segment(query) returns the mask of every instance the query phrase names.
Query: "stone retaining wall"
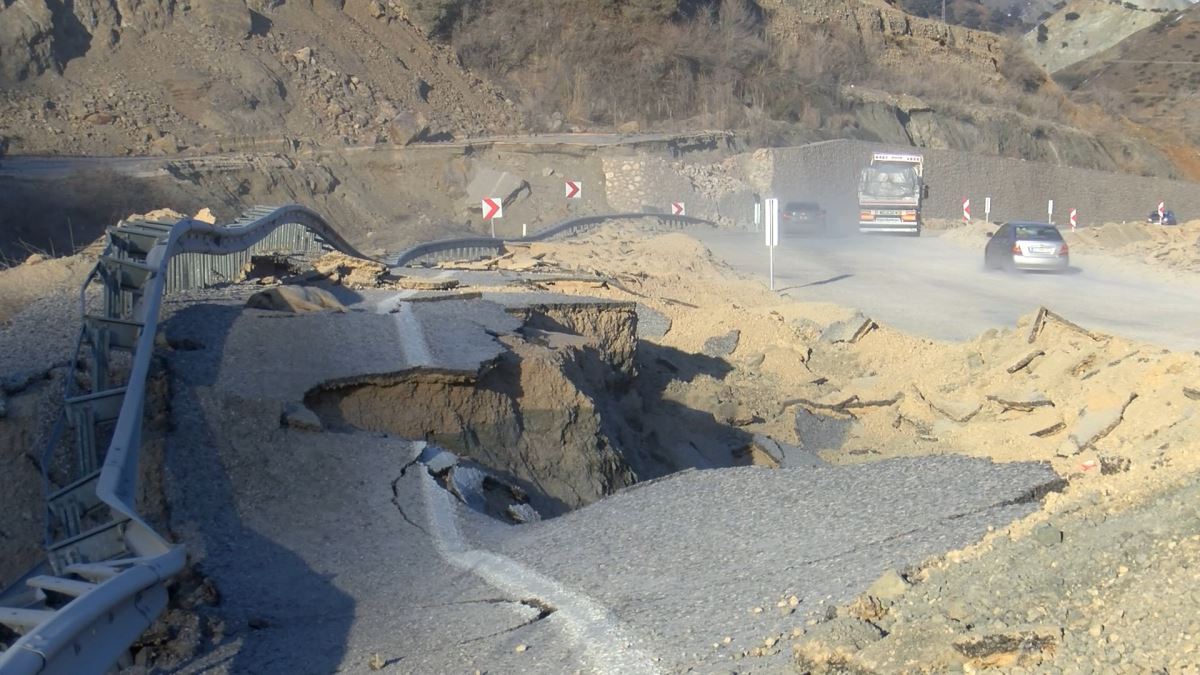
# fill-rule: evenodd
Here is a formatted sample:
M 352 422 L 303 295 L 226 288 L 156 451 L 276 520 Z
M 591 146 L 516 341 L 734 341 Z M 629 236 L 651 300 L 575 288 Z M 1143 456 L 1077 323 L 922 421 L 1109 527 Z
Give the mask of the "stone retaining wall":
M 1055 200 L 1054 222 L 1065 223 L 1070 208 L 1077 208 L 1079 225 L 1142 219 L 1162 200 L 1183 219 L 1200 218 L 1200 183 L 1134 176 L 1011 159 L 981 156 L 952 150 L 919 149 L 926 159 L 925 175 L 931 192 L 925 213 L 927 217 L 961 218 L 963 198 L 971 199 L 973 217 L 982 219 L 985 197 L 992 197 L 992 221 L 1024 219 L 1046 220 L 1048 199 Z M 913 152 L 914 148 L 901 148 L 852 140 L 836 140 L 792 148 L 768 150 L 770 168 L 769 191 L 782 199 L 809 199 L 821 202 L 840 223 L 856 223 L 858 173 L 874 150 Z

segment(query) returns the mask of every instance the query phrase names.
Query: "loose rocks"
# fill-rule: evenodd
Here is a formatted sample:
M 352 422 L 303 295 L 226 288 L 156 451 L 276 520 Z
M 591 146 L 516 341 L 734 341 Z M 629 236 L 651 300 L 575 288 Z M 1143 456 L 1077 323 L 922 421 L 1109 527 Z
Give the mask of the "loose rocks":
M 293 286 L 280 286 L 255 293 L 246 302 L 246 307 L 251 308 L 300 314 L 328 310 L 345 313 L 346 309 L 330 292 L 318 288 Z

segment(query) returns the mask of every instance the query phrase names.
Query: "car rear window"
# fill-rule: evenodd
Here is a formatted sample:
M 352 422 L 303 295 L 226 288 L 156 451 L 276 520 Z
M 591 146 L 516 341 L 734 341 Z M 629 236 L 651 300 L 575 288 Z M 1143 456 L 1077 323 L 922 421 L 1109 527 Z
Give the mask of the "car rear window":
M 1056 227 L 1032 226 L 1015 226 L 1015 238 L 1019 240 L 1061 241 L 1064 240 Z

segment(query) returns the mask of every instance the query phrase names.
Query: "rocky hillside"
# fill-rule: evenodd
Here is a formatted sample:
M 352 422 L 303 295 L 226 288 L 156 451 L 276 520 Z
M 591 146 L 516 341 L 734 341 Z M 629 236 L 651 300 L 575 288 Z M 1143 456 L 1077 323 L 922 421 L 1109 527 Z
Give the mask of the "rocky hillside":
M 1187 9 L 1161 14 L 1154 24 L 1130 36 L 1118 44 L 1058 73 L 1057 78 L 1074 89 L 1075 95 L 1099 102 L 1112 111 L 1153 129 L 1179 148 L 1173 149 L 1179 164 L 1195 167 L 1200 165 L 1191 146 L 1200 141 L 1200 113 L 1191 100 L 1200 82 L 1200 6 Z
M 358 144 L 382 141 L 506 131 L 518 128 L 518 116 L 497 90 L 462 67 L 451 50 L 430 43 L 393 3 L 373 0 L 318 0 L 314 3 L 208 0 L 178 4 L 164 0 L 130 3 L 114 0 L 69 4 L 32 0 L 0 6 L 0 137 L 13 153 L 119 154 L 264 148 L 293 150 L 297 143 Z M 391 124 L 403 112 L 399 125 Z
M 307 145 L 338 146 L 447 139 L 519 131 L 734 129 L 755 146 L 849 137 L 1164 176 L 1178 174 L 1168 155 L 1100 113 L 1083 114 L 1045 73 L 999 35 L 918 18 L 876 0 L 615 0 L 605 3 L 571 0 L 323 0 L 310 1 L 210 0 L 185 5 L 157 0 L 127 6 L 118 0 L 68 5 L 32 0 L 0 8 L 0 141 L 10 153 L 96 155 L 202 153 L 251 150 L 291 153 Z
M 488 0 L 467 11 L 444 33 L 467 65 L 488 75 L 528 112 L 531 128 L 550 131 L 599 125 L 622 129 L 718 127 L 740 129 L 756 144 L 780 144 L 843 137 L 952 149 L 1064 163 L 1060 148 L 1093 145 L 1095 150 L 1069 160 L 1089 168 L 1119 168 L 1138 173 L 1173 176 L 1175 169 L 1162 153 L 1145 140 L 1126 141 L 1124 130 L 1104 116 L 1081 115 L 1041 68 L 1029 61 L 1006 37 L 915 17 L 883 2 L 811 0 L 716 0 L 692 3 L 659 2 L 660 14 L 646 14 L 648 2 L 632 0 L 606 5 L 581 2 Z M 545 29 L 532 34 L 521 29 L 531 24 Z

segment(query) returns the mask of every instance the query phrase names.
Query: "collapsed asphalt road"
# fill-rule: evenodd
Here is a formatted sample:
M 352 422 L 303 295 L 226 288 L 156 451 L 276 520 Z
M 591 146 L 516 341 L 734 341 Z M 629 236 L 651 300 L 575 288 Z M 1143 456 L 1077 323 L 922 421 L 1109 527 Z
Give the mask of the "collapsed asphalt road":
M 513 332 L 512 317 L 481 301 L 455 301 L 452 313 L 427 306 L 399 315 L 379 315 L 380 297 L 371 297 L 344 313 L 293 316 L 242 310 L 236 301 L 193 305 L 179 312 L 167 328 L 168 338 L 187 336 L 186 348 L 172 351 L 172 426 L 167 467 L 172 527 L 193 551 L 198 570 L 216 585 L 221 601 L 200 609 L 199 653 L 182 672 L 284 673 L 309 672 L 629 672 L 736 666 L 739 671 L 775 672 L 788 667 L 786 648 L 735 663 L 746 648 L 803 626 L 810 614 L 862 592 L 879 575 L 963 546 L 1037 508 L 1039 496 L 1059 479 L 1046 465 L 942 457 L 799 469 L 734 468 L 687 472 L 639 486 L 540 525 L 511 526 L 469 510 L 442 490 L 415 460 L 422 445 L 372 432 L 312 428 L 279 420 L 305 389 L 323 381 L 395 372 L 413 365 L 451 370 L 492 358 L 501 347 L 492 337 Z M 432 346 L 471 345 L 466 350 L 416 349 L 403 343 L 415 334 Z M 797 601 L 781 612 L 775 601 L 795 595 Z M 413 400 L 413 406 L 437 406 L 437 401 Z M 356 370 L 350 355 L 363 355 Z
M 1141 265 L 1072 253 L 1072 271 L 1061 275 L 1009 273 L 984 270 L 982 263 L 983 238 L 976 252 L 932 236 L 916 238 L 854 235 L 843 237 L 782 236 L 775 257 L 775 287 L 779 293 L 803 301 L 826 302 L 857 309 L 904 332 L 945 340 L 968 340 L 991 328 L 1012 327 L 1019 317 L 1045 305 L 1085 327 L 1178 350 L 1200 350 L 1200 306 L 1193 301 L 1200 291 L 1200 282 L 1153 273 Z M 698 231 L 694 234 L 719 258 L 740 271 L 766 279 L 769 256 L 760 232 Z

